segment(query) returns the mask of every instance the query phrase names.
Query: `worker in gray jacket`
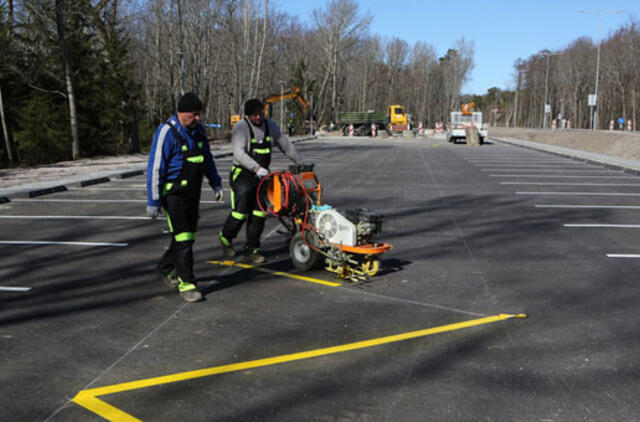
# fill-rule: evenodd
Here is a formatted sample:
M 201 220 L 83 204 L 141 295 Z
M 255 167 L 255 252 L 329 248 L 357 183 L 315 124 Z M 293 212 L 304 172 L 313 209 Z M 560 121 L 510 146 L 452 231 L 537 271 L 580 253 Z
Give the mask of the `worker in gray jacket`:
M 259 253 L 260 238 L 264 229 L 266 214 L 260 210 L 256 198 L 258 185 L 261 178 L 269 174 L 272 146 L 276 145 L 292 162 L 299 163 L 295 147 L 274 122 L 264 117 L 264 105 L 260 100 L 255 98 L 247 101 L 244 105 L 245 118 L 236 124 L 232 132 L 233 165 L 230 172 L 231 200 L 231 212 L 219 234 L 219 238 L 223 252 L 228 258 L 237 255 L 232 243 L 245 221 L 247 222 L 246 233 L 247 240 L 244 249 L 245 260 L 253 264 L 259 264 L 265 261 L 264 256 Z

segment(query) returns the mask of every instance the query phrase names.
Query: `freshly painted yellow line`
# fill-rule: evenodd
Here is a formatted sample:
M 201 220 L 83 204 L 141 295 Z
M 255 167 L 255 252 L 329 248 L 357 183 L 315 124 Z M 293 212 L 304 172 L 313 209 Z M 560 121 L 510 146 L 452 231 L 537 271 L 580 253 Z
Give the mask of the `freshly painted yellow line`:
M 271 270 L 257 266 L 237 262 L 228 260 L 220 261 L 213 260 L 207 262 L 211 264 L 224 266 L 237 267 L 254 270 L 271 274 L 309 282 L 334 287 L 342 286 L 340 283 L 332 282 L 320 279 L 303 276 L 285 272 Z
M 526 318 L 526 314 L 500 314 L 482 318 L 426 329 L 377 338 L 336 346 L 267 358 L 231 364 L 151 378 L 80 391 L 72 401 L 108 420 L 112 421 L 131 422 L 140 420 L 96 398 L 100 396 L 134 390 L 225 373 L 278 364 L 367 348 L 381 345 L 396 342 L 487 324 L 513 318 Z

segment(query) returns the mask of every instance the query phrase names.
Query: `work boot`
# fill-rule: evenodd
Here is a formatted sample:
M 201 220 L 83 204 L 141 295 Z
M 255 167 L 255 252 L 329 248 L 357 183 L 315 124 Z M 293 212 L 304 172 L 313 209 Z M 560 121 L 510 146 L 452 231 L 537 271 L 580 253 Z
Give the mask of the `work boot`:
M 250 250 L 245 250 L 244 259 L 246 262 L 255 265 L 261 264 L 265 262 L 265 257 L 259 253 L 259 249 L 255 248 Z
M 173 271 L 168 274 L 164 274 L 158 270 L 158 274 L 161 280 L 171 289 L 175 289 L 179 286 L 179 281 L 176 276 L 174 271 Z
M 196 285 L 192 283 L 186 282 L 180 280 L 178 288 L 179 288 L 180 294 L 187 302 L 197 302 L 203 300 L 203 294 L 196 289 Z
M 231 241 L 227 240 L 222 234 L 220 231 L 219 235 L 219 239 L 222 251 L 225 256 L 231 258 L 236 256 L 236 253 Z

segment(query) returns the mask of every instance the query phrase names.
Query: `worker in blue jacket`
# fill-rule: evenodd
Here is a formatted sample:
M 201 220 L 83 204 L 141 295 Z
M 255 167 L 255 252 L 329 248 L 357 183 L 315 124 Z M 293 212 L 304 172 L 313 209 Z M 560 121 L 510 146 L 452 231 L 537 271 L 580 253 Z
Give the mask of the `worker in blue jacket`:
M 177 287 L 182 297 L 189 302 L 201 301 L 203 296 L 197 289 L 193 268 L 193 245 L 196 237 L 202 179 L 203 175 L 207 177 L 219 203 L 223 201 L 223 193 L 220 176 L 217 171 L 209 146 L 204 127 L 200 123 L 203 105 L 195 93 L 186 93 L 178 100 L 178 113 L 159 126 L 155 132 L 148 162 L 147 177 L 147 216 L 155 220 L 161 209 L 166 216 L 171 234 L 171 243 L 156 268 L 162 278 L 173 288 Z

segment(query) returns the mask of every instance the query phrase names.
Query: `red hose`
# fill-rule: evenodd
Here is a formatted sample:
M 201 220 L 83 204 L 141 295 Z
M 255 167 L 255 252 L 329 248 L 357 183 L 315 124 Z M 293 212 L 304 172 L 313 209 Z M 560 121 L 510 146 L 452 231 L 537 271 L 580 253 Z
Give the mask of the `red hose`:
M 301 222 L 302 234 L 302 238 L 309 247 L 318 251 L 320 250 L 307 242 L 305 234 L 306 230 L 316 231 L 316 228 L 307 224 L 311 199 L 302 181 L 294 174 L 288 171 L 274 171 L 265 176 L 261 179 L 257 189 L 256 200 L 261 211 L 266 214 L 277 216 L 281 216 L 285 215 L 295 219 L 296 214 L 302 214 L 301 210 L 296 209 L 299 196 L 304 194 L 305 202 L 304 217 Z M 276 213 L 271 204 L 262 205 L 261 197 L 261 190 L 265 184 L 266 181 L 270 182 L 275 177 L 279 177 L 284 191 L 284 200 L 280 211 Z M 290 198 L 294 200 L 290 204 Z M 293 191 L 293 195 L 289 194 Z

